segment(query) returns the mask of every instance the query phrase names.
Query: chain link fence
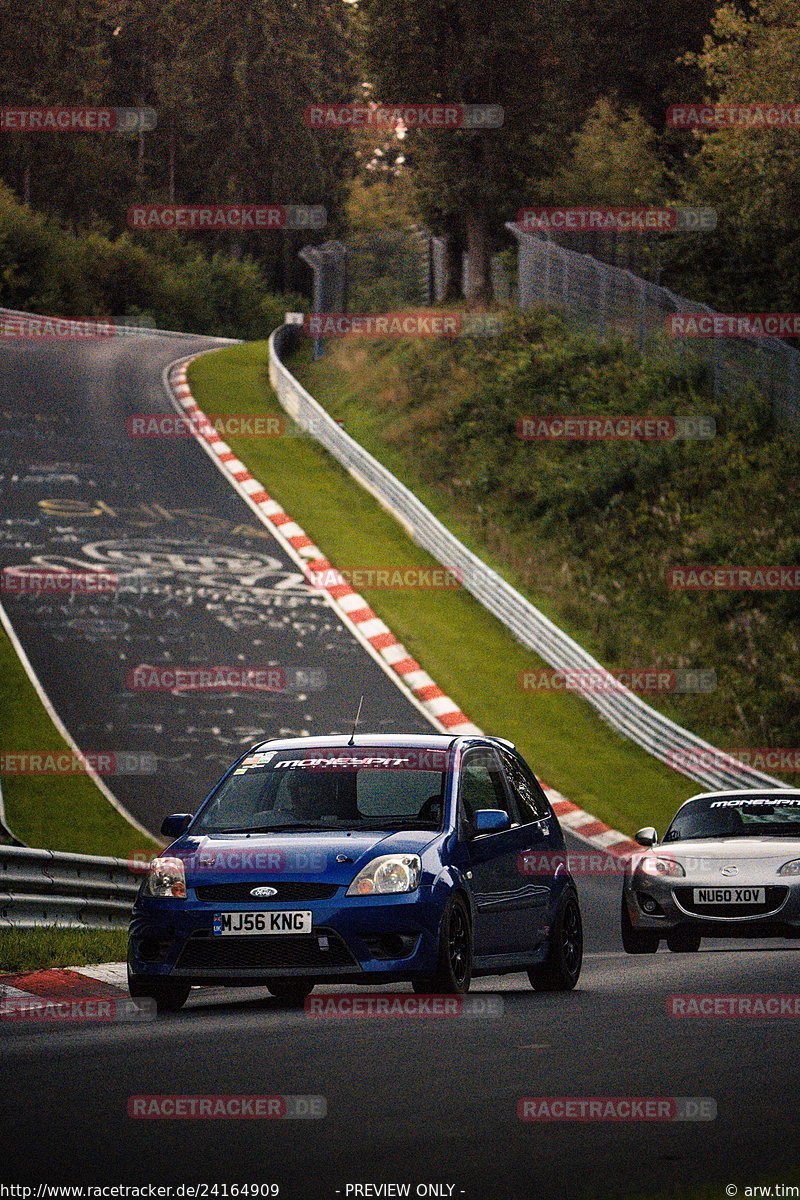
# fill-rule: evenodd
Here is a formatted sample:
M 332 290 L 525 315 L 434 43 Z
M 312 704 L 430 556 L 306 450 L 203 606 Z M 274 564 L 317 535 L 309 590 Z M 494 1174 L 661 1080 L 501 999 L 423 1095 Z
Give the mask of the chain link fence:
M 581 324 L 604 336 L 613 331 L 633 341 L 641 352 L 651 357 L 701 365 L 717 397 L 736 397 L 749 386 L 765 396 L 771 404 L 778 429 L 795 432 L 800 428 L 800 352 L 778 338 L 670 335 L 667 322 L 674 313 L 713 318 L 718 315 L 709 306 L 689 300 L 627 268 L 557 243 L 547 231 L 528 231 L 511 222 L 505 226 L 517 240 L 516 272 L 506 251 L 492 257 L 492 283 L 497 301 L 510 304 L 516 280 L 517 303 L 524 310 L 540 305 L 562 309 Z M 337 240 L 303 248 L 299 255 L 313 270 L 313 311 L 318 312 L 384 312 L 442 303 L 447 288 L 447 257 L 445 241 L 421 227 L 355 233 L 347 246 Z M 611 247 L 592 244 L 597 251 L 646 268 L 647 254 L 639 262 L 627 241 L 618 238 Z M 322 339 L 314 342 L 314 358 L 323 354 Z M 469 262 L 462 256 L 462 292 Z
M 710 337 L 670 336 L 666 324 L 673 313 L 717 316 L 709 306 L 694 302 L 627 270 L 557 244 L 545 231 L 525 231 L 513 222 L 506 225 L 518 242 L 518 304 L 524 310 L 538 305 L 559 308 L 602 336 L 613 331 L 633 340 L 638 349 L 649 356 L 701 362 L 717 396 L 737 396 L 749 383 L 769 399 L 779 428 L 796 432 L 800 426 L 800 353 L 778 338 Z

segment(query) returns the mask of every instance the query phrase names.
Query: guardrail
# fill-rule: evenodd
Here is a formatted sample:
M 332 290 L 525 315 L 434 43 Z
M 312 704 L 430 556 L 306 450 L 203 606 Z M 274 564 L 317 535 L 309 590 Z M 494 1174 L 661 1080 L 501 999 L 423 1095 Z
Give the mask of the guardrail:
M 2 846 L 0 850 L 0 929 L 9 927 L 120 928 L 127 925 L 141 878 L 124 859 L 63 853 L 41 849 Z
M 0 776 L 0 837 L 12 845 L 19 846 L 25 845 L 14 833 L 9 826 L 5 808 L 2 787 L 2 779 Z
M 96 321 L 99 328 L 105 323 L 114 330 L 113 334 L 106 335 L 98 333 L 97 337 L 130 335 L 137 336 L 148 336 L 174 338 L 207 338 L 221 344 L 240 345 L 240 339 L 236 339 L 207 334 L 157 329 L 147 325 L 132 325 L 134 326 L 112 324 L 113 318 L 93 317 L 78 319 L 66 317 L 49 317 L 45 314 L 39 314 L 0 307 L 0 317 L 26 318 L 32 320 L 52 320 L 77 326 L 78 328 L 85 327 L 88 321 Z M 20 334 L 20 338 L 24 340 L 26 334 Z M 86 338 L 90 341 L 90 335 L 86 334 Z
M 293 376 L 280 357 L 294 331 L 286 324 L 274 331 L 269 340 L 269 378 L 283 408 L 304 429 L 315 438 L 396 517 L 416 543 L 444 566 L 458 570 L 463 587 L 511 631 L 518 640 L 557 670 L 591 671 L 595 677 L 607 670 L 496 572 L 487 566 L 438 520 L 415 495 L 349 435 Z M 585 698 L 610 726 L 658 759 L 710 789 L 737 787 L 784 787 L 788 785 L 730 757 L 653 708 L 628 689 L 615 682 L 608 690 L 584 692 Z

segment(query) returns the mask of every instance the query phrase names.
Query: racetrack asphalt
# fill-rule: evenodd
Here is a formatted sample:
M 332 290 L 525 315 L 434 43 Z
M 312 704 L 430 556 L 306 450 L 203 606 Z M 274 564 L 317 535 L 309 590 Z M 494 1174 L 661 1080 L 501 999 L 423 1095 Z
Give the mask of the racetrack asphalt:
M 128 336 L 79 342 L 8 343 L 0 347 L 0 566 L 67 569 L 81 576 L 95 570 L 112 590 L 85 594 L 4 590 L 1 598 L 13 627 L 56 710 L 82 750 L 110 754 L 117 769 L 108 784 L 130 813 L 156 833 L 165 811 L 193 811 L 234 757 L 260 738 L 349 731 L 363 692 L 361 730 L 380 733 L 431 731 L 432 727 L 341 621 L 320 589 L 311 588 L 296 564 L 191 438 L 141 438 L 128 435 L 128 420 L 141 413 L 173 413 L 161 379 L 164 366 L 182 356 L 213 345 L 213 340 Z M 278 670 L 277 691 L 224 694 L 137 690 L 130 673 L 141 667 L 229 667 Z

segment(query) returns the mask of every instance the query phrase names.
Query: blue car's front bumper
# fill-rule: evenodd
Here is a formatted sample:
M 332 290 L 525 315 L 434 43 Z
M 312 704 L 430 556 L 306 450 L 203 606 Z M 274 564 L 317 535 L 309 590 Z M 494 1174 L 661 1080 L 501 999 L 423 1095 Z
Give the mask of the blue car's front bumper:
M 262 982 L 268 978 L 307 977 L 330 981 L 369 983 L 425 977 L 434 973 L 438 963 L 439 929 L 448 889 L 427 886 L 407 894 L 348 898 L 342 886 L 331 899 L 263 904 L 199 901 L 190 886 L 187 900 L 138 898 L 130 926 L 128 962 L 132 976 L 170 978 L 193 984 L 242 985 Z M 220 936 L 212 934 L 214 912 L 257 912 L 264 911 L 312 911 L 312 933 Z

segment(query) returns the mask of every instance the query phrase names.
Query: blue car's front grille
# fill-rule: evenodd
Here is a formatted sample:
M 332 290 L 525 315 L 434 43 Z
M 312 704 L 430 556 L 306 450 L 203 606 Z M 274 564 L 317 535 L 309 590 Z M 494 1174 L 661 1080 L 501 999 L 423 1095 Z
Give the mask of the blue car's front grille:
M 337 885 L 333 884 L 288 881 L 252 880 L 243 882 L 201 885 L 195 888 L 197 899 L 206 902 L 257 902 L 264 903 L 271 900 L 278 901 L 312 901 L 332 898 L 338 891 Z M 252 896 L 253 889 L 267 886 L 274 887 L 276 895 L 268 897 Z
M 177 971 L 204 970 L 287 969 L 305 967 L 355 967 L 356 962 L 342 939 L 334 931 L 321 929 L 312 934 L 294 934 L 265 936 L 223 937 L 193 935 L 186 943 L 175 966 Z

